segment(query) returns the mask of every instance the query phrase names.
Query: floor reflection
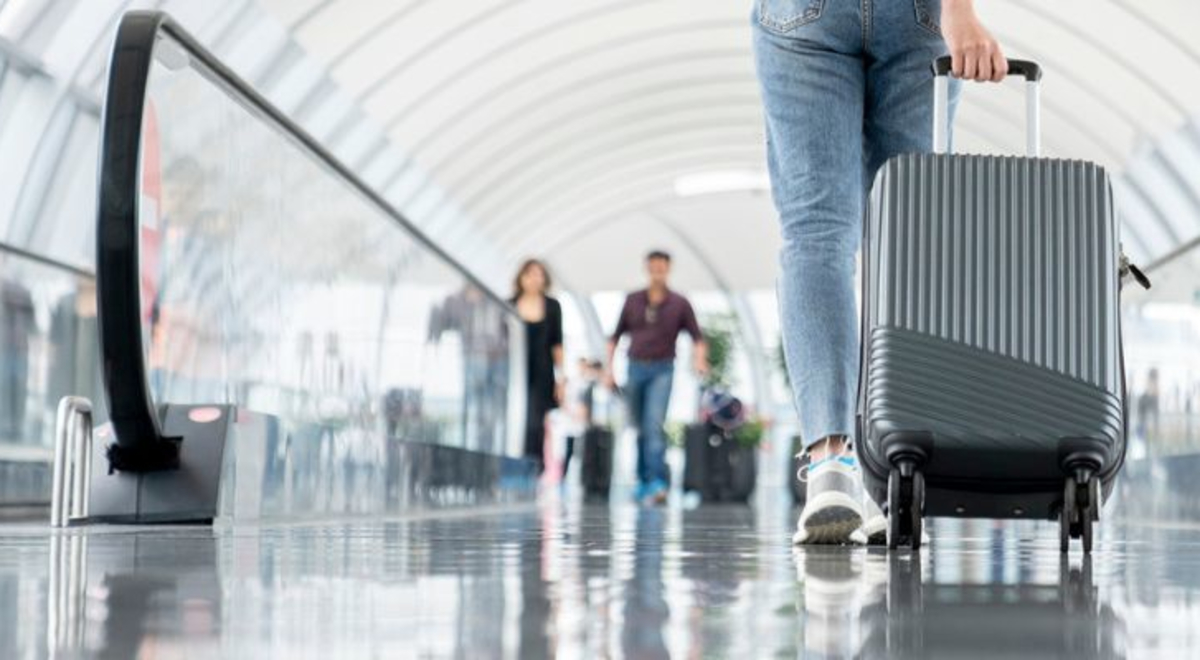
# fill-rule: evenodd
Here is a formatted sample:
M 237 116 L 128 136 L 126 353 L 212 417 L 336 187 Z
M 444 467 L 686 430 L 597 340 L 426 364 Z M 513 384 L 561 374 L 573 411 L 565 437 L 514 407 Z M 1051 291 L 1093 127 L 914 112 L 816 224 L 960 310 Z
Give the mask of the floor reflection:
M 1200 641 L 1200 529 L 1162 524 L 1106 528 L 1094 559 L 1058 554 L 1053 528 L 935 520 L 932 546 L 919 554 L 860 548 L 791 548 L 787 543 L 791 512 L 730 506 L 693 510 L 554 505 L 534 510 L 401 521 L 231 528 L 101 528 L 53 533 L 39 526 L 0 525 L 0 657 L 176 658 L 181 657 L 663 658 L 667 657 L 928 658 L 996 657 L 1047 658 L 1198 657 Z
M 621 646 L 628 657 L 665 657 L 667 653 L 664 631 L 670 619 L 670 607 L 667 601 L 663 570 L 663 529 L 665 512 L 661 509 L 639 509 L 634 530 L 632 575 L 624 582 L 623 624 L 621 631 Z
M 1124 636 L 1123 620 L 1108 603 L 1103 601 L 1093 580 L 1091 558 L 1060 558 L 1057 583 L 1029 578 L 1022 582 L 939 583 L 926 579 L 924 565 L 939 558 L 870 550 L 847 551 L 834 548 L 797 549 L 796 566 L 805 593 L 797 611 L 803 620 L 804 657 L 835 658 L 1021 657 L 1080 658 L 1126 658 L 1118 643 Z

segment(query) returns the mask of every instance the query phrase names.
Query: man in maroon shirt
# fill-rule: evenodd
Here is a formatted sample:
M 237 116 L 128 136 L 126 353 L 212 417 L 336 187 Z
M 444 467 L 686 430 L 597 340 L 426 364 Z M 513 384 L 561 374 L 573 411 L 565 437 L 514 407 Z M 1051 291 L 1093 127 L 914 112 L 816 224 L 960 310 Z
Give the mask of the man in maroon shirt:
M 702 377 L 708 370 L 706 345 L 691 305 L 683 296 L 669 290 L 667 284 L 671 263 L 670 254 L 656 250 L 647 256 L 646 263 L 649 280 L 648 288 L 628 295 L 615 330 L 609 342 L 606 378 L 610 386 L 615 386 L 612 365 L 618 342 L 626 334 L 630 336 L 628 374 L 626 389 L 632 421 L 638 430 L 638 481 L 637 499 L 649 504 L 660 504 L 666 501 L 668 486 L 665 460 L 666 440 L 663 426 L 667 413 L 674 373 L 676 339 L 680 333 L 686 331 L 694 342 L 693 367 Z

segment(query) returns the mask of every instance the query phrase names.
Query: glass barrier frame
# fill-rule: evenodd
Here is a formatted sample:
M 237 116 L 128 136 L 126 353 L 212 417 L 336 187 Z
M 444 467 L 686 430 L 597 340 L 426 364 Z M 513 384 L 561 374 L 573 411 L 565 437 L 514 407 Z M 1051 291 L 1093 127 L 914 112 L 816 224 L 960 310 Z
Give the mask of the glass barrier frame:
M 123 472 L 145 473 L 179 468 L 181 438 L 164 435 L 160 409 L 153 400 L 148 378 L 147 358 L 141 326 L 139 213 L 143 130 L 150 76 L 160 35 L 166 35 L 242 103 L 270 122 L 405 231 L 412 239 L 463 276 L 514 319 L 518 318 L 511 305 L 428 237 L 406 217 L 321 144 L 221 62 L 162 11 L 134 11 L 126 14 L 119 25 L 113 49 L 101 127 L 96 244 L 96 269 L 102 381 L 105 389 L 115 441 L 105 450 L 110 469 Z

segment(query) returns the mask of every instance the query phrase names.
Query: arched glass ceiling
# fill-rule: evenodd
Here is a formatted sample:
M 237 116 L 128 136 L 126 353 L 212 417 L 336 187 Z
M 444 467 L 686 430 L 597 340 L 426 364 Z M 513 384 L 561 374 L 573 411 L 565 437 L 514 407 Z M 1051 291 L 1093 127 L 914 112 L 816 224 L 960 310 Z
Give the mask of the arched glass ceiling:
M 761 169 L 761 121 L 749 47 L 749 2 L 698 3 L 687 0 L 507 0 L 458 3 L 453 12 L 426 0 L 382 4 L 365 0 L 260 0 L 316 58 L 327 63 L 335 80 L 409 152 L 409 166 L 430 176 L 501 251 L 516 259 L 517 253 L 552 251 L 586 238 L 590 247 L 619 259 L 625 242 L 610 227 L 682 205 L 672 184 L 686 172 Z M 986 20 L 1012 55 L 1036 58 L 1046 64 L 1044 133 L 1048 155 L 1096 160 L 1123 176 L 1120 188 L 1130 252 L 1146 259 L 1199 232 L 1197 146 L 1191 121 L 1200 111 L 1200 87 L 1178 82 L 1200 78 L 1200 47 L 1193 37 L 1200 20 L 1200 5 L 1182 0 L 1149 4 L 1124 0 L 1015 0 L 980 4 Z M 995 151 L 1023 143 L 1019 84 L 988 93 L 971 89 L 960 116 L 958 146 L 965 151 Z M 771 213 L 746 194 L 740 211 L 730 209 L 730 193 L 721 204 L 689 206 L 689 221 L 771 225 Z M 758 267 L 723 259 L 724 281 L 768 287 Z M 570 278 L 586 287 L 606 285 L 604 276 L 578 270 Z M 571 271 L 578 261 L 549 255 L 560 269 Z
M 90 263 L 96 129 L 109 41 L 120 12 L 135 8 L 163 8 L 398 205 L 435 239 L 500 290 L 514 261 L 527 253 L 543 255 L 575 292 L 620 289 L 638 284 L 640 257 L 650 246 L 671 248 L 681 255 L 678 286 L 721 291 L 736 304 L 743 291 L 771 288 L 778 240 L 774 213 L 762 186 L 762 123 L 750 49 L 749 0 L 714 2 L 683 0 L 468 0 L 453 5 L 418 0 L 0 0 L 0 195 L 0 241 L 86 267 Z M 1099 161 L 1115 172 L 1127 250 L 1136 258 L 1149 261 L 1200 235 L 1200 86 L 1185 83 L 1200 79 L 1200 2 L 1175 0 L 1147 3 L 1134 0 L 1010 0 L 979 5 L 1010 55 L 1036 58 L 1046 66 L 1044 134 L 1046 154 Z M 1021 87 L 1018 83 L 991 90 L 970 89 L 959 117 L 956 142 L 961 151 L 1002 152 L 1022 144 Z M 681 177 L 754 183 L 699 196 L 680 196 Z M 760 335 L 748 318 L 743 313 L 743 331 Z
M 10 73 L 0 112 L 7 112 L 6 153 L 32 164 L 0 191 L 10 241 L 87 233 L 28 227 L 45 208 L 50 182 L 79 177 L 57 173 L 66 146 L 87 142 L 103 77 L 109 34 L 121 10 L 150 7 L 166 9 L 390 196 L 419 222 L 489 277 L 501 282 L 509 263 L 525 253 L 545 253 L 568 280 L 587 290 L 613 284 L 609 272 L 593 272 L 555 254 L 578 243 L 618 261 L 638 257 L 614 226 L 636 224 L 649 215 L 682 219 L 686 230 L 731 224 L 770 237 L 774 220 L 759 191 L 722 193 L 720 203 L 698 204 L 675 194 L 678 178 L 693 173 L 762 171 L 761 119 L 750 54 L 749 2 L 700 3 L 688 0 L 470 0 L 449 11 L 431 0 L 227 0 L 199 3 L 182 0 L 8 0 L 0 4 L 0 50 Z M 1010 54 L 1037 58 L 1048 67 L 1044 93 L 1047 154 L 1100 161 L 1117 173 L 1128 247 L 1138 258 L 1151 258 L 1200 233 L 1200 87 L 1179 82 L 1200 79 L 1200 5 L 1186 0 L 1140 3 L 1133 0 L 1013 0 L 979 5 Z M 957 143 L 962 150 L 996 151 L 1021 144 L 1020 85 L 987 92 L 971 89 L 959 118 Z M 739 288 L 769 287 L 763 255 L 751 265 L 739 259 L 715 259 L 719 279 Z
M 227 0 L 201 3 L 187 0 L 10 0 L 0 3 L 0 119 L 0 149 L 5 154 L 0 173 L 0 241 L 85 267 L 91 263 L 97 121 L 111 40 L 119 15 L 131 9 L 165 9 L 233 68 L 382 191 L 391 190 L 394 203 L 410 202 L 413 219 L 427 228 L 452 227 L 456 254 L 483 274 L 500 271 L 498 252 L 473 232 L 458 233 L 469 223 L 449 197 L 418 169 L 409 167 L 405 154 L 376 121 L 328 75 L 326 65 L 303 51 L 286 27 L 252 0 Z

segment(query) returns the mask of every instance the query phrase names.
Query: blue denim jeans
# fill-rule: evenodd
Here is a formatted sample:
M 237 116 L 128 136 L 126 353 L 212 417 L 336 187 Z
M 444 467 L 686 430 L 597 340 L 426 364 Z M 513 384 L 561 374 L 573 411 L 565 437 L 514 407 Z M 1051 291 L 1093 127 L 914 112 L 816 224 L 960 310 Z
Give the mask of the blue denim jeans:
M 644 488 L 652 486 L 666 486 L 668 479 L 665 460 L 666 442 L 664 428 L 674 376 L 674 360 L 640 361 L 631 360 L 628 367 L 627 394 L 632 422 L 638 430 L 637 474 L 640 485 Z
M 854 280 L 866 197 L 878 169 L 889 157 L 932 149 L 933 60 L 947 51 L 939 30 L 940 0 L 757 0 L 754 14 L 754 50 L 765 110 L 769 172 L 782 230 L 781 275 L 778 288 L 784 349 L 805 445 L 832 435 L 853 436 L 859 358 L 857 313 Z M 952 100 L 957 97 L 957 84 L 952 84 Z

